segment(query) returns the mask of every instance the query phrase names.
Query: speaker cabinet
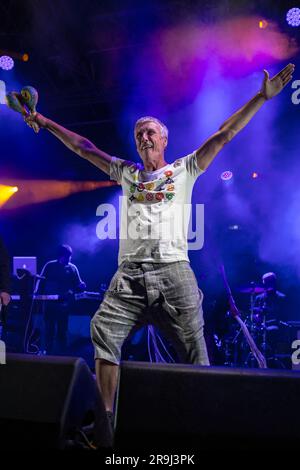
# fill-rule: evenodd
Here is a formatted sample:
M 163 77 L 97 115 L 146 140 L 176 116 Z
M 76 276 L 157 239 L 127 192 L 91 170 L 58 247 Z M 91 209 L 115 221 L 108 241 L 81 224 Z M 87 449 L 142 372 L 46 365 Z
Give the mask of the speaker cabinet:
M 153 364 L 134 362 L 123 362 L 121 366 L 117 402 L 115 449 L 140 449 L 152 451 L 172 449 L 173 451 L 186 450 L 194 451 L 225 449 L 268 449 L 297 448 L 300 438 L 300 408 L 299 404 L 300 390 L 300 373 L 295 371 L 279 370 L 242 369 L 166 364 Z
M 95 434 L 98 446 L 108 447 L 112 444 L 112 440 L 103 403 L 94 379 L 85 361 L 80 358 L 21 355 L 9 354 L 6 359 L 6 365 L 0 365 L 0 450 L 39 449 L 66 449 L 70 447 L 76 437 L 76 433 L 85 425 L 95 422 Z

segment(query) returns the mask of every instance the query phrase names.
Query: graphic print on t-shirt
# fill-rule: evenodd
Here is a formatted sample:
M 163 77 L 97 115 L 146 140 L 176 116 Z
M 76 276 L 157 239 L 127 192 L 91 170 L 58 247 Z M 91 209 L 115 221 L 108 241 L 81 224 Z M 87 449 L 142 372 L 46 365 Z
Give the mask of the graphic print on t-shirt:
M 175 182 L 173 178 L 174 174 L 174 171 L 170 169 L 163 172 L 157 180 L 141 182 L 138 181 L 138 174 L 139 170 L 138 167 L 134 167 L 133 176 L 133 181 L 130 186 L 129 191 L 130 191 L 129 200 L 131 202 L 135 201 L 142 202 L 150 202 L 148 203 L 159 202 L 166 200 L 171 201 L 175 195 Z M 173 165 L 175 168 L 181 165 L 181 160 L 176 160 Z

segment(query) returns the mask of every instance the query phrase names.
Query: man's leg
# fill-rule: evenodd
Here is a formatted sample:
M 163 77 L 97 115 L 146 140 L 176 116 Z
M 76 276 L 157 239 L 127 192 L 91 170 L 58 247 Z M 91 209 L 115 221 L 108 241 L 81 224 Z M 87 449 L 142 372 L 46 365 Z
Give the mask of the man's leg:
M 185 363 L 204 365 L 209 365 L 209 362 L 204 334 L 204 324 L 202 306 L 203 295 L 198 287 L 196 279 L 192 270 L 188 262 L 175 262 L 168 265 L 160 266 L 155 272 L 151 273 L 150 283 L 157 286 L 158 299 L 155 303 L 152 317 L 154 325 L 158 327 L 161 331 L 171 342 L 179 356 L 180 362 Z
M 119 366 L 102 359 L 96 359 L 95 364 L 95 368 L 96 374 L 97 384 L 102 396 L 105 405 L 106 411 L 113 412 L 114 408 L 114 403 L 116 390 L 117 386 Z
M 91 335 L 95 350 L 96 370 L 97 383 L 103 398 L 105 406 L 107 411 L 113 411 L 115 395 L 118 377 L 118 367 L 121 357 L 121 349 L 125 340 L 133 329 L 143 325 L 142 315 L 146 305 L 146 294 L 143 285 L 143 272 L 138 265 L 131 263 L 122 265 L 114 276 L 106 293 L 103 301 L 91 322 Z

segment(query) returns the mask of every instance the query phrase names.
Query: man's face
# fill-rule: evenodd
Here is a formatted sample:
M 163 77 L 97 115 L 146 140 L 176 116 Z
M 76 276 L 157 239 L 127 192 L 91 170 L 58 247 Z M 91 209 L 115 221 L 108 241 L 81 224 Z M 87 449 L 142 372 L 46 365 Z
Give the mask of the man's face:
M 160 124 L 152 121 L 147 121 L 139 125 L 135 130 L 135 139 L 137 150 L 140 156 L 143 161 L 151 161 L 158 160 L 164 156 L 164 150 L 167 144 L 167 138 L 162 136 Z

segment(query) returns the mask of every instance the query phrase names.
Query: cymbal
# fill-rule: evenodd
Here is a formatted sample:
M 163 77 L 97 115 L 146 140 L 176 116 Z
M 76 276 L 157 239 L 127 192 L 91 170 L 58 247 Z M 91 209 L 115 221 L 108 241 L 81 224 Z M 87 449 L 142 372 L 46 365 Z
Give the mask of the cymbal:
M 255 286 L 246 286 L 238 288 L 238 292 L 248 294 L 260 294 L 265 292 L 265 289 L 262 287 L 254 285 Z

